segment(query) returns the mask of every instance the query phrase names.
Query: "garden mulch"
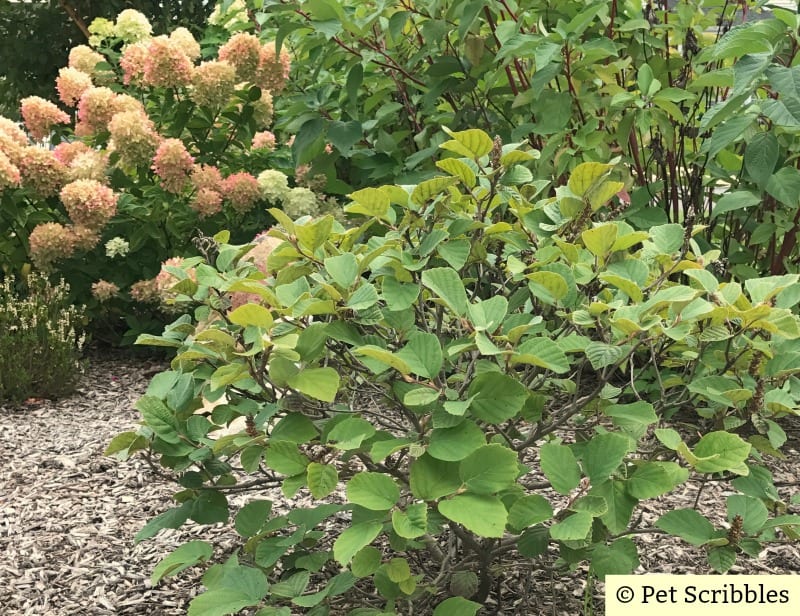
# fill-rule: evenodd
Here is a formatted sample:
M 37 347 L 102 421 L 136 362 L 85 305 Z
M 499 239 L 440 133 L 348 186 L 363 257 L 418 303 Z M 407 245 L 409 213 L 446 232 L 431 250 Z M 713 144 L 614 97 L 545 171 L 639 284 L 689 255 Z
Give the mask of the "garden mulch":
M 217 546 L 216 555 L 237 549 L 240 540 L 233 530 L 219 525 L 210 528 L 189 524 L 180 529 L 162 531 L 154 538 L 134 546 L 133 536 L 151 518 L 172 506 L 173 486 L 160 480 L 141 457 L 124 462 L 103 457 L 102 452 L 116 433 L 136 428 L 139 413 L 132 407 L 153 375 L 165 367 L 155 362 L 108 354 L 93 357 L 77 393 L 60 401 L 30 400 L 18 407 L 0 406 L 0 605 L 3 616 L 32 615 L 123 615 L 174 616 L 186 614 L 189 600 L 199 591 L 199 566 L 152 586 L 148 580 L 155 565 L 180 544 L 191 539 L 207 539 Z M 555 554 L 533 563 L 509 563 L 483 613 L 572 615 L 584 613 L 584 572 L 566 573 L 552 569 Z M 709 573 L 704 551 L 659 534 L 635 535 L 642 567 L 636 572 Z M 800 574 L 800 545 L 785 544 L 767 547 L 759 560 L 738 561 L 731 573 Z M 800 481 L 800 421 L 788 422 L 787 460 L 776 462 L 775 480 L 786 503 Z M 642 513 L 645 527 L 666 510 L 694 506 L 698 485 L 690 483 L 678 493 L 646 503 Z M 699 510 L 718 521 L 725 517 L 723 487 L 710 483 L 700 492 Z M 592 591 L 590 601 L 597 614 L 603 614 L 602 583 Z M 279 493 L 258 496 L 279 499 Z

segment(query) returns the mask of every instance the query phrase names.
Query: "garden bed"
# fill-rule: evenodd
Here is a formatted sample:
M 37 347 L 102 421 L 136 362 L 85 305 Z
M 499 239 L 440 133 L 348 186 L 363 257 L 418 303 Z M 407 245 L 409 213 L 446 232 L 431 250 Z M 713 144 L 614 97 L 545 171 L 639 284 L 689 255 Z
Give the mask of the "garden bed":
M 31 400 L 21 407 L 0 407 L 0 425 L 5 451 L 0 461 L 0 601 L 4 615 L 132 615 L 167 616 L 185 614 L 201 573 L 199 567 L 163 581 L 155 588 L 149 584 L 150 573 L 158 561 L 183 542 L 197 538 L 215 542 L 217 553 L 235 548 L 238 538 L 231 528 L 189 526 L 160 532 L 154 539 L 133 546 L 133 537 L 146 521 L 171 506 L 172 486 L 158 480 L 141 457 L 122 463 L 101 455 L 112 436 L 135 426 L 139 417 L 132 404 L 144 391 L 151 376 L 164 367 L 158 363 L 109 354 L 93 358 L 76 394 L 58 402 Z M 532 568 L 528 562 L 510 565 L 484 614 L 577 614 L 583 612 L 585 571 L 567 575 L 550 570 L 554 557 Z M 679 542 L 668 536 L 644 534 L 636 536 L 642 567 L 636 572 L 708 573 L 704 551 Z M 796 544 L 768 547 L 759 561 L 738 561 L 732 573 L 800 573 L 800 550 Z M 793 420 L 785 425 L 791 441 L 784 447 L 788 459 L 776 462 L 775 480 L 786 503 L 800 480 L 800 422 Z M 668 509 L 693 506 L 697 493 L 697 483 L 690 483 L 678 493 L 643 504 L 644 527 Z M 700 493 L 699 508 L 714 521 L 723 517 L 721 491 L 710 483 Z M 594 590 L 594 606 L 602 613 L 602 584 Z

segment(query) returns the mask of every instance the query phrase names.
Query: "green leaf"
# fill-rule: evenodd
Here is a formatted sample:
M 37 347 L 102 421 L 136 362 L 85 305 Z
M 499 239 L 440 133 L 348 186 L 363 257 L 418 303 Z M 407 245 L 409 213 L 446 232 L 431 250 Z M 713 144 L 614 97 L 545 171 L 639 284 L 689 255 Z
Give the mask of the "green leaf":
M 185 501 L 181 506 L 169 509 L 166 511 L 149 520 L 145 526 L 137 533 L 134 539 L 134 544 L 147 539 L 156 535 L 158 531 L 169 528 L 174 529 L 180 528 L 189 518 L 193 505 L 192 501 Z
M 368 521 L 355 524 L 343 531 L 335 541 L 333 548 L 334 559 L 342 565 L 345 566 L 353 559 L 354 555 L 372 542 L 379 534 L 383 526 L 381 522 L 377 521 Z
M 474 416 L 488 423 L 495 424 L 501 423 L 517 415 L 522 409 L 528 397 L 528 389 L 518 381 L 507 375 L 496 372 L 485 372 L 477 376 L 470 385 L 468 395 L 473 398 L 469 410 Z
M 366 577 L 375 573 L 380 565 L 382 558 L 381 552 L 377 548 L 370 546 L 366 546 L 360 550 L 353 556 L 351 564 L 351 572 L 357 577 Z
M 386 365 L 388 367 L 393 368 L 402 374 L 407 375 L 411 373 L 411 369 L 406 362 L 395 354 L 387 350 L 377 346 L 371 345 L 366 345 L 353 348 L 353 353 L 357 356 L 366 356 Z
M 583 459 L 584 472 L 589 478 L 592 484 L 598 484 L 609 478 L 620 465 L 629 448 L 629 438 L 612 432 L 593 436 L 584 450 Z
M 628 575 L 639 565 L 638 555 L 636 546 L 630 538 L 623 537 L 608 545 L 597 545 L 592 552 L 591 561 L 591 570 L 602 580 L 608 575 Z
M 613 167 L 612 165 L 593 162 L 586 162 L 578 165 L 572 172 L 569 179 L 568 184 L 569 189 L 578 197 L 584 197 L 599 181 L 607 176 Z
M 550 527 L 550 535 L 552 539 L 559 541 L 578 541 L 586 539 L 591 529 L 592 524 L 594 517 L 589 513 L 583 512 L 579 512 L 571 515 Z
M 375 434 L 376 430 L 372 423 L 359 417 L 350 417 L 334 425 L 332 430 L 327 434 L 327 443 L 334 443 L 337 448 L 344 450 L 356 449 L 360 447 L 363 441 L 370 438 Z
M 757 205 L 762 201 L 761 196 L 749 191 L 733 191 L 722 196 L 713 208 L 710 218 L 712 219 L 727 212 L 734 211 Z
M 527 276 L 529 283 L 529 288 L 534 297 L 551 306 L 569 294 L 569 285 L 563 276 L 555 272 L 547 271 L 537 271 Z
M 558 374 L 562 374 L 570 370 L 570 364 L 566 355 L 556 342 L 544 336 L 535 336 L 526 340 L 518 347 L 516 352 L 513 356 L 513 362 L 535 365 L 552 371 Z
M 707 557 L 709 564 L 717 573 L 727 573 L 735 563 L 736 559 L 736 550 L 730 546 L 720 546 L 709 549 Z
M 349 289 L 354 283 L 358 274 L 359 267 L 356 257 L 351 253 L 345 253 L 340 255 L 326 258 L 324 261 L 324 267 L 336 284 L 345 289 Z
M 694 466 L 698 472 L 711 473 L 729 471 L 741 475 L 747 475 L 749 471 L 744 463 L 748 457 L 752 446 L 737 435 L 723 431 L 716 431 L 704 435 L 694 448 L 693 454 L 702 459 Z
M 431 201 L 444 194 L 447 188 L 458 182 L 458 179 L 454 177 L 435 177 L 428 180 L 422 181 L 415 187 L 410 196 L 411 201 L 417 205 L 424 206 L 427 202 Z
M 405 512 L 399 509 L 395 509 L 392 514 L 392 524 L 395 531 L 400 537 L 411 539 L 417 538 L 427 533 L 427 505 L 423 503 L 415 503 L 407 506 Z
M 230 321 L 243 327 L 254 326 L 267 330 L 271 328 L 273 324 L 273 318 L 271 312 L 266 308 L 257 304 L 245 304 L 235 309 L 228 314 Z
M 529 527 L 552 518 L 554 512 L 552 506 L 548 500 L 537 494 L 533 494 L 524 496 L 515 501 L 509 510 L 508 525 L 514 532 L 520 532 Z
M 591 487 L 590 495 L 601 497 L 605 500 L 608 511 L 600 516 L 602 521 L 611 532 L 618 534 L 624 532 L 628 526 L 634 509 L 637 503 L 636 499 L 629 495 L 626 489 L 626 482 L 618 480 L 612 480 Z
M 728 522 L 732 522 L 736 515 L 742 516 L 743 524 L 743 531 L 749 535 L 755 535 L 761 531 L 769 516 L 767 508 L 762 500 L 750 496 L 734 494 L 727 497 L 727 516 Z
M 766 186 L 766 191 L 773 197 L 786 206 L 792 208 L 796 208 L 800 202 L 800 171 L 792 167 L 783 167 L 770 177 Z
M 256 500 L 248 503 L 241 508 L 237 514 L 235 520 L 235 528 L 238 534 L 244 537 L 251 537 L 257 534 L 264 525 L 272 509 L 272 502 L 268 500 Z
M 316 499 L 322 499 L 331 494 L 335 489 L 338 483 L 338 473 L 335 467 L 329 464 L 322 464 L 313 462 L 308 465 L 306 470 L 307 474 L 307 484 L 312 495 Z
M 454 139 L 445 142 L 440 145 L 441 148 L 448 150 L 469 158 L 478 159 L 488 154 L 493 149 L 493 143 L 491 138 L 484 131 L 477 129 L 471 129 L 455 132 L 443 126 L 444 133 L 445 132 Z
M 330 238 L 332 228 L 334 220 L 332 216 L 328 215 L 302 224 L 295 222 L 294 231 L 300 246 L 312 252 L 316 251 L 320 247 Z
M 346 122 L 334 121 L 330 124 L 327 135 L 329 141 L 345 156 L 349 154 L 353 145 L 354 145 L 362 139 L 363 132 L 361 123 L 355 120 Z M 351 70 L 351 73 L 355 71 Z
M 255 605 L 259 603 L 260 599 L 255 600 L 244 594 L 234 589 L 218 589 L 208 591 L 194 598 L 189 605 L 188 616 L 222 616 L 239 613 L 243 608 Z
M 396 504 L 400 497 L 400 491 L 394 480 L 389 476 L 375 472 L 359 472 L 348 482 L 346 490 L 348 500 L 367 509 L 379 511 L 389 510 Z
M 415 498 L 427 501 L 432 501 L 455 493 L 462 485 L 459 473 L 459 465 L 454 462 L 448 462 L 437 459 L 428 454 L 426 454 L 411 462 L 409 474 L 410 479 L 409 483 L 411 492 Z
M 382 219 L 386 217 L 391 205 L 389 196 L 383 191 L 377 188 L 370 187 L 352 193 L 347 196 L 354 202 L 345 208 L 346 212 Z
M 540 462 L 542 470 L 555 491 L 564 495 L 568 494 L 580 483 L 580 469 L 572 451 L 569 447 L 555 443 L 544 443 L 540 449 Z
M 476 183 L 476 176 L 472 169 L 462 161 L 454 158 L 447 158 L 436 162 L 436 166 L 451 175 L 456 177 L 468 188 L 473 188 Z
M 423 271 L 422 276 L 422 284 L 429 289 L 437 296 L 442 299 L 449 308 L 458 316 L 464 316 L 466 312 L 467 301 L 467 297 L 463 281 L 455 270 L 451 268 L 434 268 Z
M 176 420 L 172 412 L 162 401 L 155 397 L 151 396 L 144 396 L 135 403 L 135 408 L 140 411 L 147 426 L 151 428 L 161 439 L 169 443 L 177 444 L 181 441 L 176 429 Z
M 378 304 L 379 298 L 377 291 L 373 285 L 368 283 L 363 283 L 351 294 L 347 301 L 346 306 L 351 309 L 357 311 L 364 311 Z
M 746 171 L 757 185 L 763 189 L 772 175 L 779 157 L 779 145 L 776 136 L 771 132 L 760 132 L 750 139 L 746 146 L 744 156 L 744 163 Z
M 681 538 L 693 545 L 700 546 L 714 538 L 715 534 L 714 527 L 704 516 L 692 509 L 677 509 L 666 513 L 655 522 L 656 527 L 670 534 Z
M 503 536 L 508 515 L 505 507 L 500 499 L 494 496 L 476 495 L 467 493 L 455 496 L 449 500 L 441 501 L 438 506 L 439 511 L 442 515 L 479 536 L 499 538 Z
M 384 276 L 382 283 L 382 294 L 388 308 L 394 311 L 399 311 L 406 310 L 412 306 L 419 296 L 420 290 L 419 285 L 411 283 L 402 283 L 390 276 Z
M 605 257 L 611 250 L 617 238 L 617 224 L 607 223 L 582 232 L 581 237 L 587 249 L 594 255 L 598 257 Z
M 658 497 L 669 492 L 688 478 L 688 470 L 681 467 L 674 463 L 666 462 L 643 462 L 636 470 L 627 482 L 627 488 L 629 493 L 636 498 L 641 500 Z
M 433 616 L 473 616 L 477 613 L 481 606 L 477 603 L 466 599 L 462 597 L 450 597 L 438 605 L 433 612 Z
M 505 318 L 508 310 L 508 301 L 503 295 L 498 295 L 485 300 L 479 301 L 474 304 L 470 304 L 466 307 L 469 319 L 476 331 L 485 331 L 491 334 L 501 325 Z
M 443 354 L 440 341 L 436 335 L 417 331 L 411 335 L 405 347 L 398 351 L 395 355 L 406 363 L 414 374 L 430 379 L 436 378 L 441 370 L 443 362 Z
M 595 370 L 599 370 L 610 365 L 617 363 L 629 352 L 629 347 L 613 345 L 594 341 L 587 344 L 584 351 L 592 366 Z
M 278 473 L 288 476 L 293 476 L 305 473 L 310 460 L 298 451 L 296 444 L 288 441 L 271 441 L 267 449 L 265 456 L 267 465 Z
M 213 553 L 213 547 L 210 543 L 203 541 L 191 541 L 180 546 L 169 555 L 160 561 L 153 570 L 151 575 L 150 582 L 153 586 L 157 585 L 159 581 L 165 577 L 174 575 L 192 566 L 209 560 Z
M 685 230 L 681 224 L 671 223 L 670 224 L 660 225 L 650 228 L 649 232 L 654 246 L 659 253 L 667 254 L 671 254 L 679 250 L 683 246 Z
M 460 462 L 459 473 L 462 481 L 470 492 L 481 494 L 492 494 L 505 489 L 513 485 L 519 472 L 517 454 L 503 445 L 497 444 L 491 444 L 480 447 Z
M 453 427 L 447 428 L 436 428 L 431 432 L 428 453 L 435 458 L 445 461 L 459 461 L 463 459 L 479 447 L 486 444 L 486 436 L 479 426 L 472 421 L 466 420 Z
M 334 369 L 329 367 L 321 368 L 306 368 L 294 375 L 290 376 L 287 380 L 288 385 L 298 391 L 312 398 L 326 402 L 333 402 L 338 392 L 340 379 L 338 372 Z

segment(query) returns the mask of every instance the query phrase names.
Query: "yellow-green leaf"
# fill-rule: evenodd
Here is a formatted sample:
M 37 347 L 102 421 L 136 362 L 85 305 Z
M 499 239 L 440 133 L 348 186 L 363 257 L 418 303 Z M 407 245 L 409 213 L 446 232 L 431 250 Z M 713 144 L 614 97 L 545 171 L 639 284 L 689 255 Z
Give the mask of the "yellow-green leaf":
M 464 131 L 454 132 L 444 126 L 443 130 L 454 139 L 440 145 L 441 148 L 449 150 L 470 158 L 479 158 L 486 155 L 492 150 L 493 142 L 489 135 L 483 131 L 478 129 L 469 129 Z
M 476 176 L 472 169 L 462 161 L 454 158 L 447 158 L 437 162 L 436 166 L 452 176 L 456 177 L 469 188 L 475 187 L 476 182 Z
M 617 238 L 617 225 L 609 223 L 585 231 L 581 234 L 584 244 L 589 251 L 596 256 L 603 257 L 610 252 Z
M 579 165 L 574 169 L 569 179 L 568 184 L 569 189 L 577 196 L 582 197 L 586 196 L 590 189 L 594 186 L 612 170 L 612 165 L 593 162 L 587 162 Z

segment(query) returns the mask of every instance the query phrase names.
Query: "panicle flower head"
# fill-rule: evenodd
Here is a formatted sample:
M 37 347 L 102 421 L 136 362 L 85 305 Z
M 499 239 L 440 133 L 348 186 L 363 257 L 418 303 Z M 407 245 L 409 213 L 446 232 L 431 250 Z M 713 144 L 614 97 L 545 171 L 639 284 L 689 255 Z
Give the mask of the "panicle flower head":
M 258 175 L 257 180 L 261 192 L 261 196 L 266 200 L 273 203 L 282 201 L 289 192 L 288 177 L 283 173 L 277 170 L 265 170 Z
M 207 188 L 201 188 L 197 190 L 189 204 L 190 207 L 198 214 L 200 218 L 205 218 L 213 215 L 221 211 L 222 207 L 222 195 L 217 191 Z
M 112 189 L 95 180 L 75 180 L 64 187 L 60 193 L 60 198 L 65 207 L 70 218 L 75 224 L 94 230 L 103 228 L 116 212 L 117 196 Z
M 67 227 L 67 231 L 71 237 L 73 246 L 75 250 L 86 251 L 92 250 L 100 242 L 100 234 L 98 230 L 79 225 L 71 225 Z
M 153 158 L 161 138 L 156 131 L 153 123 L 143 111 L 124 111 L 114 115 L 108 126 L 110 137 L 110 143 L 109 147 L 118 153 L 122 164 L 134 167 L 148 163 Z
M 56 86 L 60 100 L 66 105 L 70 107 L 74 107 L 80 99 L 84 92 L 93 85 L 91 78 L 88 74 L 76 68 L 68 67 L 64 67 L 59 70 L 59 74 L 56 80 Z
M 110 89 L 106 87 L 91 87 L 84 92 L 78 104 L 78 120 L 83 129 L 90 134 L 106 129 L 114 114 L 118 112 L 117 95 Z M 79 132 L 76 126 L 76 134 Z
M 177 42 L 164 36 L 160 36 L 151 40 L 148 49 L 148 54 L 144 62 L 142 80 L 145 85 L 156 87 L 171 87 L 188 85 L 191 81 L 193 69 L 191 61 L 183 51 L 181 45 Z
M 89 151 L 81 153 L 74 157 L 72 161 L 69 165 L 68 174 L 68 179 L 72 181 L 80 179 L 95 180 L 104 184 L 107 180 L 108 153 L 96 150 L 89 150 Z
M 99 280 L 92 284 L 92 295 L 100 302 L 106 302 L 119 295 L 119 287 L 111 281 Z
M 124 9 L 117 17 L 114 29 L 115 35 L 126 42 L 136 42 L 150 36 L 152 32 L 152 27 L 145 15 L 140 12 L 133 9 Z
M 270 131 L 262 131 L 254 134 L 252 141 L 252 149 L 256 150 L 261 149 L 272 151 L 275 149 L 276 141 L 275 135 Z
M 192 78 L 192 88 L 190 92 L 190 97 L 197 105 L 212 107 L 220 107 L 228 101 L 236 81 L 236 72 L 234 67 L 226 61 L 208 61 L 200 64 L 194 71 Z
M 156 285 L 155 279 L 151 279 L 147 280 L 141 280 L 131 285 L 129 292 L 133 299 L 141 303 L 147 303 L 156 304 L 160 302 L 160 295 Z
M 218 54 L 219 60 L 226 61 L 235 67 L 237 79 L 253 83 L 260 63 L 261 45 L 257 37 L 248 33 L 240 32 L 231 37 L 227 42 L 220 47 Z
M 29 141 L 27 136 L 17 123 L 5 117 L 0 116 L 0 135 L 4 135 L 8 137 L 8 139 L 20 146 L 27 146 Z
M 180 193 L 185 186 L 188 178 L 193 169 L 194 160 L 187 150 L 183 142 L 179 139 L 171 138 L 163 141 L 159 146 L 153 159 L 152 168 L 161 180 L 162 187 L 169 192 Z
M 0 151 L 0 194 L 6 188 L 13 188 L 19 186 L 20 182 L 20 171 L 2 151 Z
M 114 102 L 115 113 L 130 112 L 134 111 L 144 114 L 146 113 L 144 106 L 139 100 L 128 94 L 120 93 L 117 96 Z
M 319 204 L 317 196 L 312 190 L 304 187 L 296 187 L 291 189 L 283 199 L 283 210 L 290 218 L 295 219 L 305 216 L 313 216 L 317 214 L 319 210 Z
M 53 103 L 37 96 L 24 97 L 20 102 L 20 110 L 27 129 L 32 138 L 37 141 L 41 141 L 50 135 L 53 126 L 57 124 L 68 124 L 70 121 L 70 117 Z
M 74 251 L 74 245 L 73 240 L 67 229 L 59 223 L 47 222 L 36 226 L 29 236 L 30 256 L 34 266 L 47 272 L 56 261 L 70 257 Z
M 27 146 L 23 146 L 14 140 L 5 133 L 0 130 L 0 152 L 4 153 L 9 159 L 12 164 L 18 166 L 22 159 Z
M 242 213 L 246 212 L 253 208 L 256 203 L 261 197 L 261 193 L 258 181 L 255 177 L 248 173 L 244 172 L 239 172 L 231 175 L 224 180 L 223 185 L 223 193 L 235 211 Z
M 55 157 L 51 150 L 33 146 L 23 148 L 21 159 L 16 163 L 19 169 L 23 186 L 31 189 L 40 196 L 45 197 L 55 195 L 67 180 L 67 167 Z
M 61 142 L 53 149 L 53 153 L 56 158 L 64 164 L 69 166 L 77 155 L 91 151 L 91 148 L 82 141 L 73 141 L 71 142 Z
M 98 47 L 105 39 L 115 37 L 115 26 L 113 21 L 102 17 L 96 17 L 88 27 L 90 33 L 89 42 L 92 47 Z
M 276 54 L 276 47 L 274 42 L 269 42 L 262 46 L 260 50 L 258 66 L 252 81 L 256 84 L 265 89 L 277 93 L 284 89 L 287 80 L 291 69 L 291 60 L 288 52 L 285 47 L 281 48 L 280 54 Z
M 85 45 L 79 45 L 71 49 L 68 59 L 68 66 L 78 70 L 90 76 L 98 76 L 106 74 L 107 71 L 97 70 L 97 64 L 106 61 L 105 56 Z
M 176 43 L 190 60 L 195 60 L 201 56 L 201 49 L 199 44 L 189 30 L 184 27 L 177 27 L 169 36 L 169 38 Z
M 128 242 L 123 237 L 116 236 L 105 243 L 106 257 L 112 258 L 119 256 L 123 257 L 127 255 L 130 247 Z
M 216 166 L 203 164 L 195 164 L 191 173 L 191 181 L 193 186 L 197 189 L 208 189 L 219 193 L 223 190 L 222 186 L 223 180 L 221 173 Z
M 271 123 L 273 115 L 273 100 L 272 96 L 268 90 L 262 88 L 261 93 L 261 97 L 253 103 L 253 118 L 255 123 L 258 128 L 267 128 Z
M 127 85 L 132 83 L 137 84 L 141 83 L 144 73 L 145 62 L 148 56 L 149 41 L 142 41 L 124 46 L 119 63 L 123 71 L 123 83 Z

